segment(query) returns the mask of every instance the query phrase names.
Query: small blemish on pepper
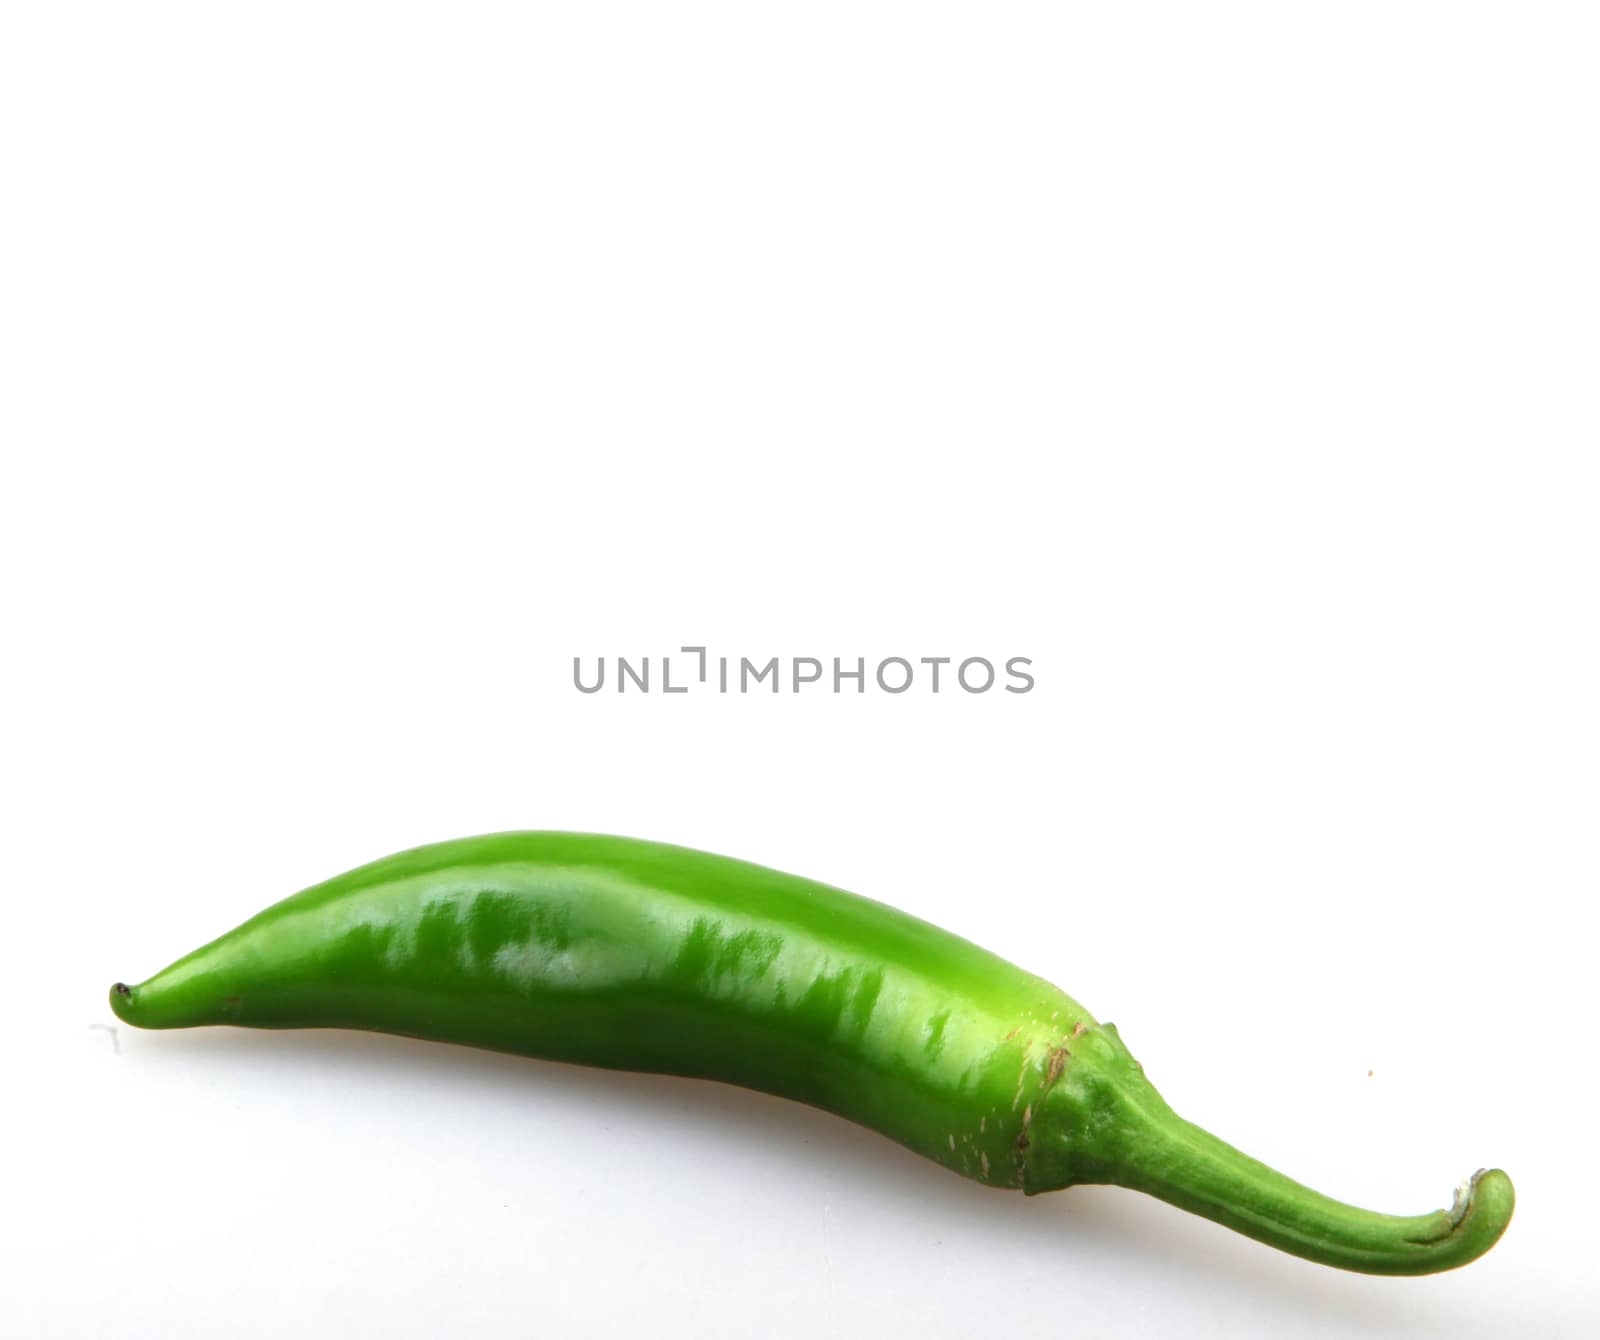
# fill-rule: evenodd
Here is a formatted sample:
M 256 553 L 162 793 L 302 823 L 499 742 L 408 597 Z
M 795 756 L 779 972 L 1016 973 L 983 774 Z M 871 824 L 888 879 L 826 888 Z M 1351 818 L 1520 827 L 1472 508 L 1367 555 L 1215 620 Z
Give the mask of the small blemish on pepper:
M 1064 1045 L 1050 1050 L 1048 1064 L 1044 1085 L 1046 1089 L 1053 1085 L 1062 1072 L 1066 1060 L 1070 1054 Z

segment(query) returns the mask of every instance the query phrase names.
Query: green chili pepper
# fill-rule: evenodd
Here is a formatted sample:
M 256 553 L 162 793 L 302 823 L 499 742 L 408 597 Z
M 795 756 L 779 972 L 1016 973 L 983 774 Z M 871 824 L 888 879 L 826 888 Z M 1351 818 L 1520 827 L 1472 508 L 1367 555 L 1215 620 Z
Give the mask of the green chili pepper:
M 1115 1032 L 1054 986 L 953 935 L 877 902 L 756 865 L 669 845 L 580 833 L 508 833 L 427 846 L 372 863 L 287 898 L 138 986 L 113 986 L 110 1005 L 123 1021 L 149 1029 L 224 1024 L 271 1028 L 336 1027 L 376 1030 L 583 1064 L 717 1079 L 794 1099 L 862 1123 L 970 1179 L 1031 1194 L 1083 1183 L 1113 1183 L 1148 1193 L 1289 1252 L 1333 1266 L 1379 1274 L 1423 1274 L 1460 1266 L 1485 1252 L 1501 1235 L 1514 1209 L 1511 1180 L 1498 1169 L 1476 1173 L 1449 1210 L 1413 1217 L 1386 1216 L 1345 1205 L 1297 1184 L 1178 1117 L 1157 1093 Z

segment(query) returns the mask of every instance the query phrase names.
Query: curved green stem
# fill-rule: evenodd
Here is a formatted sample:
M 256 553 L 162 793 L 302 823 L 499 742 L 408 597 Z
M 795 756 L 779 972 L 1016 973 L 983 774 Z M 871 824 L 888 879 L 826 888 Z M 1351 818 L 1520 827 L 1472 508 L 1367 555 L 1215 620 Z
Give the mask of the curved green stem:
M 1251 1158 L 1200 1128 L 1173 1116 L 1143 1134 L 1135 1162 L 1115 1169 L 1108 1180 L 1149 1194 L 1292 1254 L 1333 1266 L 1371 1274 L 1418 1275 L 1453 1269 L 1476 1259 L 1495 1244 L 1512 1217 L 1515 1196 L 1510 1178 L 1499 1169 L 1481 1170 L 1458 1190 L 1452 1207 L 1417 1216 L 1394 1216 L 1361 1209 L 1322 1195 Z
M 1110 1183 L 1141 1191 L 1294 1255 L 1344 1269 L 1383 1275 L 1420 1275 L 1452 1269 L 1472 1261 L 1494 1245 L 1512 1218 L 1515 1196 L 1510 1178 L 1499 1169 L 1479 1171 L 1459 1190 L 1451 1208 L 1417 1216 L 1395 1216 L 1369 1211 L 1332 1199 L 1298 1183 L 1178 1116 L 1157 1092 L 1112 1025 L 1090 1027 L 1072 1041 L 1072 1059 L 1062 1065 L 1058 1081 L 1043 1096 L 1024 1190 L 1041 1191 L 1078 1183 Z

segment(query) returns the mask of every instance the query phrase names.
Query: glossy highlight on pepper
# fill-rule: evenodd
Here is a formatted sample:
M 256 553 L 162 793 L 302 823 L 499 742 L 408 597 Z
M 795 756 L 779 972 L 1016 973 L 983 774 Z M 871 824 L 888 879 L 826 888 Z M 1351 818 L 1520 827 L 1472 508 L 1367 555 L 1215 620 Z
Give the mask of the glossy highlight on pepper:
M 591 834 L 521 831 L 435 844 L 379 860 L 292 895 L 137 986 L 114 985 L 110 1005 L 124 1022 L 151 1029 L 215 1025 L 373 1030 L 581 1064 L 719 1080 L 794 1099 L 861 1123 L 966 1177 L 1030 1194 L 1086 1183 L 1112 1183 L 1143 1191 L 1301 1257 L 1371 1274 L 1425 1274 L 1460 1266 L 1484 1253 L 1501 1235 L 1514 1209 L 1510 1178 L 1496 1169 L 1475 1174 L 1450 1209 L 1413 1217 L 1382 1215 L 1324 1198 L 1178 1117 L 1156 1092 L 1115 1031 L 1053 985 L 954 935 L 875 901 L 757 865 L 672 845 Z

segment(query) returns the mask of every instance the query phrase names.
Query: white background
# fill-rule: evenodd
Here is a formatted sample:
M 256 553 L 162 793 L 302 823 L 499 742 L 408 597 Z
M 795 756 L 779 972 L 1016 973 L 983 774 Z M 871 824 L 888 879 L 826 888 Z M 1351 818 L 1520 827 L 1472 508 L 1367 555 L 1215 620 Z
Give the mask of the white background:
M 0 546 L 3 550 L 4 1069 L 0 1332 L 27 1337 L 659 1335 L 1566 1336 L 1595 1335 L 1593 929 L 1600 785 L 1597 18 L 1588 4 L 347 4 L 9 4 L 0 20 Z M 1306 1182 L 1377 1209 L 1422 1213 L 1480 1164 L 1512 1172 L 1520 1210 L 1502 1245 L 1463 1272 L 1422 1280 L 1364 1279 L 1296 1261 L 1132 1193 L 1095 1187 L 1027 1200 L 965 1183 L 864 1130 L 760 1095 L 363 1036 L 114 1030 L 103 997 L 304 884 L 417 842 L 509 827 L 594 828 L 702 845 L 842 884 L 951 927 L 1057 981 L 1121 1030 L 1178 1110 Z M 1032 694 L 579 696 L 571 657 L 660 655 L 688 642 L 736 656 L 1032 656 Z

